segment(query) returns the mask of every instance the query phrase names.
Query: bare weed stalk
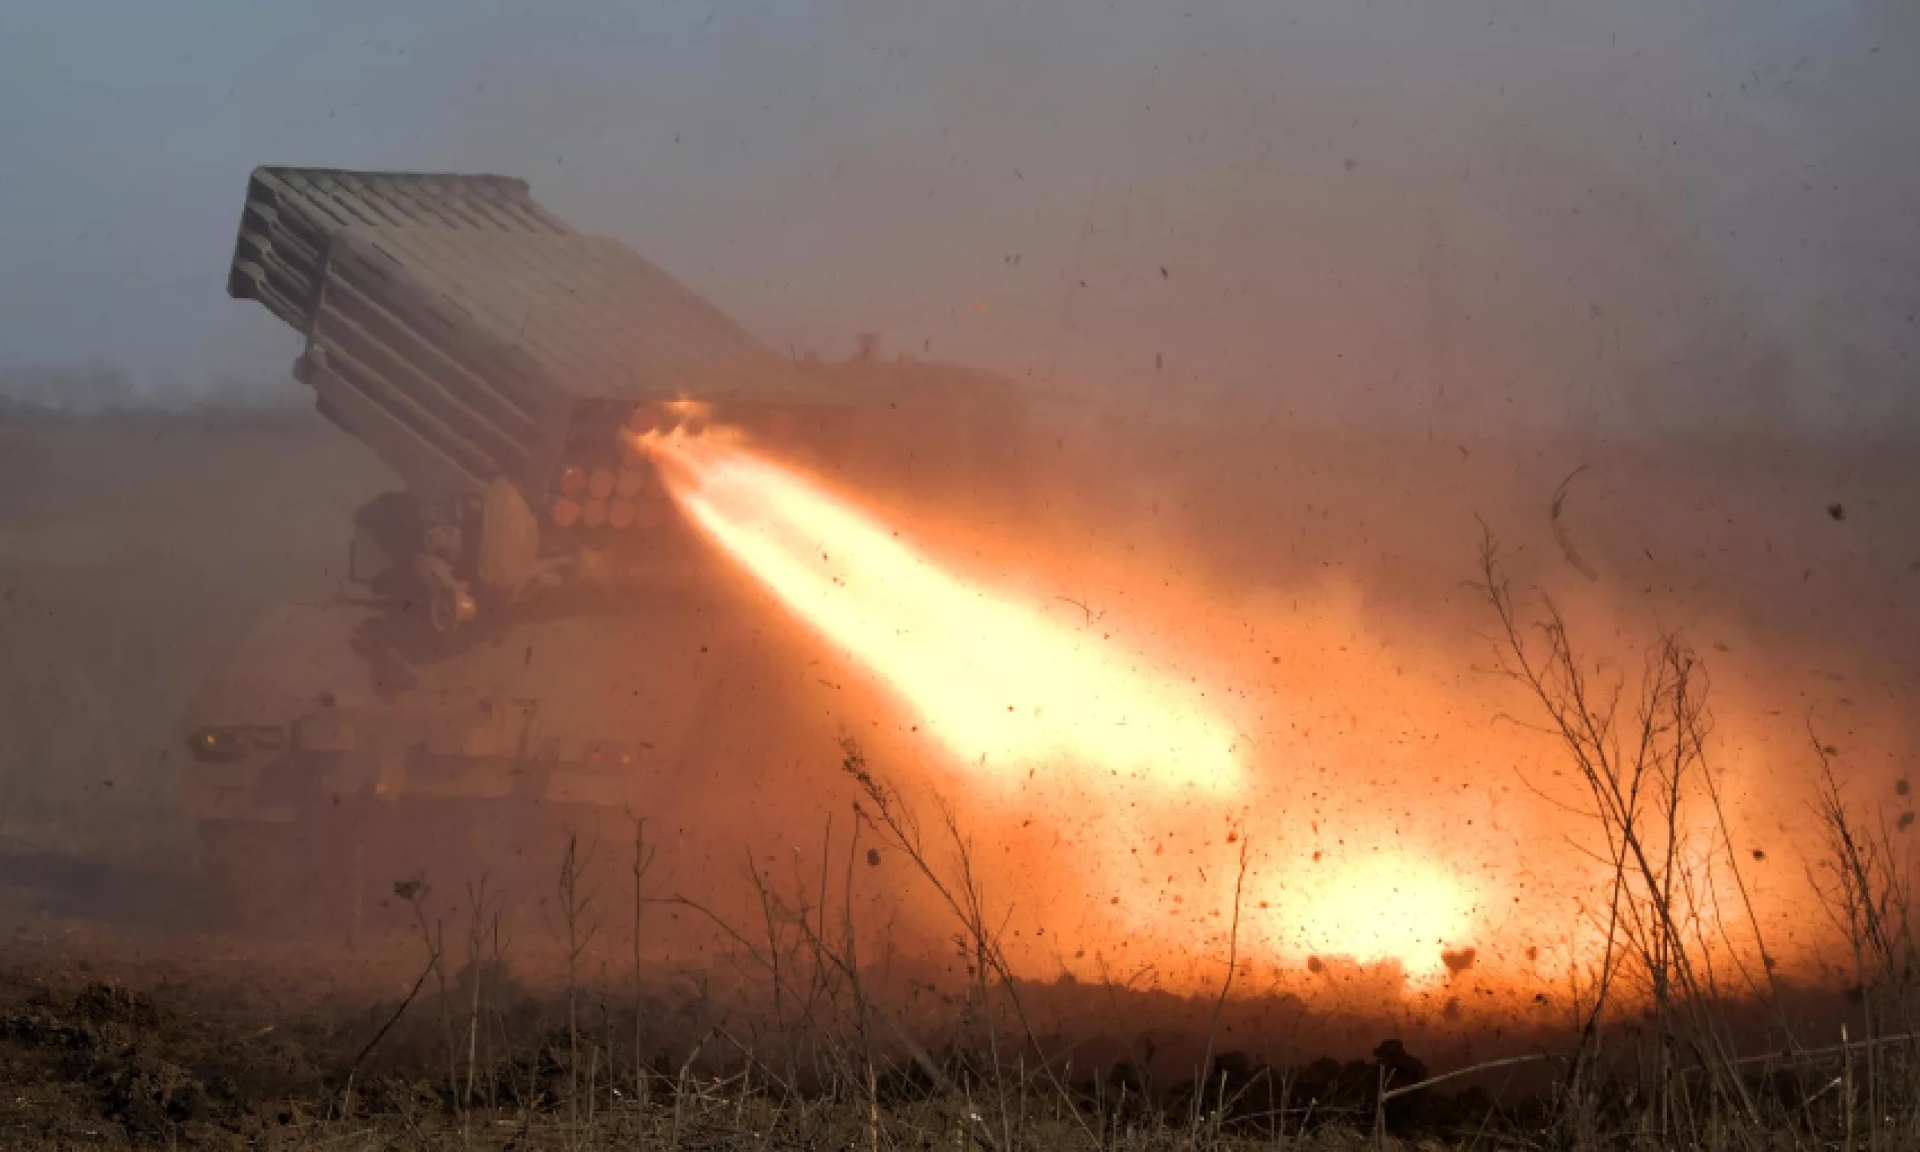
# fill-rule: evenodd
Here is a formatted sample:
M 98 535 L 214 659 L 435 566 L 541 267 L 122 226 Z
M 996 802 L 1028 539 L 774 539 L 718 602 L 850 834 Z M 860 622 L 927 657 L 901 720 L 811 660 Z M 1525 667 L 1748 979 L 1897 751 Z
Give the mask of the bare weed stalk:
M 1827 852 L 1809 876 L 1848 946 L 1862 1032 L 1858 1045 L 1865 1063 L 1866 1108 L 1872 1125 L 1868 1147 L 1911 1146 L 1920 1139 L 1920 1111 L 1914 1106 L 1920 1090 L 1920 1064 L 1911 1045 L 1889 1046 L 1881 1042 L 1912 1033 L 1920 1022 L 1920 952 L 1914 931 L 1913 878 L 1908 859 L 1895 848 L 1894 831 L 1883 822 L 1871 825 L 1845 797 L 1834 765 L 1839 752 L 1810 731 L 1817 772 L 1815 809 Z M 1841 1101 L 1849 1116 L 1849 1142 L 1855 1099 L 1852 1090 L 1852 1044 L 1846 1050 L 1847 1090 Z M 1896 1116 L 1892 1101 L 1904 1103 Z
M 631 947 L 632 951 L 631 992 L 634 1015 L 633 1049 L 635 1102 L 638 1108 L 644 1110 L 650 1102 L 650 1078 L 647 1071 L 644 1044 L 645 1012 L 643 1006 L 643 975 L 642 954 L 644 909 L 647 903 L 646 880 L 653 866 L 657 850 L 647 843 L 645 818 L 633 817 L 634 839 L 630 866 L 633 886 Z
M 1034 1058 L 1034 1068 L 1056 1094 L 1071 1097 L 1035 1033 L 1019 994 L 1017 981 L 1000 942 L 1004 917 L 997 921 L 991 917 L 983 884 L 975 869 L 971 841 L 961 828 L 954 809 L 937 795 L 933 800 L 954 856 L 951 880 L 935 865 L 917 815 L 894 788 L 872 772 L 861 747 L 848 737 L 842 741 L 843 769 L 856 782 L 867 802 L 855 810 L 882 833 L 893 848 L 905 855 L 963 928 L 957 940 L 973 981 L 973 1009 L 980 1022 L 996 1096 L 1002 1147 L 1012 1146 L 1012 1131 L 1007 1100 L 1006 1061 L 999 1049 L 999 1027 L 994 1008 L 996 989 L 1004 999 L 1024 1041 L 1025 1052 Z M 1070 1113 L 1088 1137 L 1095 1135 L 1077 1108 Z
M 1719 814 L 1704 747 L 1711 725 L 1705 668 L 1680 634 L 1663 633 L 1647 656 L 1636 705 L 1624 707 L 1622 685 L 1594 682 L 1558 608 L 1544 596 L 1540 621 L 1526 626 L 1498 564 L 1497 547 L 1489 534 L 1482 543 L 1478 591 L 1495 613 L 1501 671 L 1528 691 L 1583 783 L 1610 877 L 1603 957 L 1593 985 L 1581 1056 L 1568 1075 L 1568 1116 L 1585 1133 L 1594 1123 L 1589 1096 L 1602 1054 L 1602 1039 L 1616 983 L 1625 976 L 1650 1006 L 1653 1040 L 1642 1052 L 1645 1107 L 1637 1122 L 1651 1139 L 1698 1139 L 1697 1118 L 1678 1075 L 1682 1060 L 1709 1075 L 1711 1116 L 1724 1106 L 1746 1124 L 1759 1126 L 1759 1109 L 1741 1078 L 1732 1071 L 1732 1040 L 1713 1006 L 1721 994 L 1714 968 L 1715 936 L 1725 928 L 1701 919 L 1711 905 L 1707 884 L 1713 864 L 1740 872 L 1721 821 L 1716 842 L 1705 848 L 1688 840 L 1690 803 L 1704 791 Z
M 587 919 L 595 893 L 582 887 L 582 870 L 586 863 L 581 854 L 578 835 L 569 834 L 564 851 L 558 879 L 558 892 L 566 942 L 568 1058 L 568 1114 L 571 1139 L 577 1146 L 581 1129 L 579 1107 L 581 1097 L 579 1008 L 580 964 L 599 926 Z
M 1190 1121 L 1191 1138 L 1197 1142 L 1207 1077 L 1211 1074 L 1215 1046 L 1222 1017 L 1232 986 L 1238 963 L 1238 937 L 1244 885 L 1250 858 L 1250 842 L 1243 837 L 1240 842 L 1230 930 L 1227 969 L 1211 1016 L 1205 1048 L 1196 1083 L 1196 1090 Z M 1214 1114 L 1213 1125 L 1216 1132 L 1226 1107 L 1223 1100 Z

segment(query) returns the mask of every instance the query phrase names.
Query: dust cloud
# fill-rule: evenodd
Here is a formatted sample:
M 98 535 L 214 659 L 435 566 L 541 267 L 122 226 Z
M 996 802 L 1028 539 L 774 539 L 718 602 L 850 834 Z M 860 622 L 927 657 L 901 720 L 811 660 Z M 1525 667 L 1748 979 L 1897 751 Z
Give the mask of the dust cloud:
M 257 163 L 508 172 L 581 226 L 617 235 L 734 311 L 774 346 L 837 352 L 853 330 L 1093 397 L 1162 406 L 1170 389 L 1191 402 L 1230 385 L 1282 400 L 1288 412 L 1412 426 L 1655 429 L 1704 426 L 1871 431 L 1914 417 L 1916 182 L 1915 16 L 1900 3 L 1516 5 L 1449 0 L 1436 4 L 994 4 L 958 12 L 940 4 L 660 5 L 640 15 L 600 1 L 549 6 L 359 5 L 262 21 L 242 6 L 213 6 L 179 21 L 127 5 L 115 36 L 100 36 L 80 12 L 14 9 L 0 38 L 9 179 L 0 191 L 0 370 L 104 360 L 140 376 L 170 371 L 188 387 L 206 368 L 278 380 L 291 344 L 217 295 L 243 176 Z

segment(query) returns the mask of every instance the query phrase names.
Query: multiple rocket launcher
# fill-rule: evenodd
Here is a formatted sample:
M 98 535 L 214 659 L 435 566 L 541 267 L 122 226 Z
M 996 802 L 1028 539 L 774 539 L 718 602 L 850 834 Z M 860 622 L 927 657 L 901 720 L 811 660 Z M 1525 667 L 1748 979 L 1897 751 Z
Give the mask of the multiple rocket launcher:
M 544 559 L 588 549 L 633 549 L 668 521 L 666 498 L 637 438 L 650 432 L 697 431 L 710 414 L 778 443 L 838 404 L 834 395 L 663 271 L 616 241 L 576 231 L 533 199 L 525 182 L 498 176 L 374 173 L 264 166 L 251 174 L 228 284 L 229 295 L 258 301 L 305 338 L 294 375 L 313 390 L 320 413 L 368 446 L 404 480 L 418 517 L 398 546 L 389 531 L 382 558 L 425 587 L 435 628 L 448 632 L 474 617 L 487 597 L 509 600 L 534 579 Z

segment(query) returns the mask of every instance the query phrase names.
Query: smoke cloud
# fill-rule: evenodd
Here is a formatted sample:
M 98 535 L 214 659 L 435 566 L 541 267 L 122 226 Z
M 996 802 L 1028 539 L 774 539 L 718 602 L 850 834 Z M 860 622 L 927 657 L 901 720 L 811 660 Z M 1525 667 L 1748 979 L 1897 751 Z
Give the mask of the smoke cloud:
M 0 26 L 0 372 L 11 395 L 35 369 L 103 361 L 152 381 L 149 402 L 194 395 L 194 379 L 222 373 L 280 391 L 291 348 L 267 317 L 223 298 L 223 271 L 247 169 L 262 162 L 518 174 L 565 217 L 628 241 L 740 316 L 773 345 L 840 353 L 857 330 L 885 333 L 885 348 L 980 362 L 1068 393 L 1134 399 L 1253 390 L 1300 416 L 1433 427 L 1663 429 L 1771 425 L 1847 434 L 1915 418 L 1920 204 L 1920 16 L 1891 0 L 1839 4 L 1411 2 L 939 4 L 478 3 L 433 1 L 398 8 L 365 2 L 269 13 L 229 1 L 182 14 L 129 3 L 11 7 Z

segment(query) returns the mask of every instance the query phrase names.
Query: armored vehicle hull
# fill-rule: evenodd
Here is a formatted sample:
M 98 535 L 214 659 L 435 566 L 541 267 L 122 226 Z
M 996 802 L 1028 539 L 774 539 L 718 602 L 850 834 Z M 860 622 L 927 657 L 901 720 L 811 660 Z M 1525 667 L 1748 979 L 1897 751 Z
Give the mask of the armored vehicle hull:
M 203 829 L 204 863 L 225 908 L 315 925 L 359 914 L 410 876 L 462 886 L 483 874 L 550 884 L 569 837 L 618 851 L 643 816 L 664 836 L 699 829 L 688 855 L 735 859 L 757 832 L 752 809 L 820 799 L 802 778 L 838 765 L 838 736 L 866 706 L 854 679 L 697 539 L 675 509 L 633 434 L 722 424 L 780 458 L 862 485 L 947 492 L 985 471 L 1004 483 L 1016 416 L 1005 382 L 957 370 L 878 362 L 872 339 L 845 365 L 796 364 L 770 352 L 719 311 L 617 242 L 578 234 L 531 199 L 526 184 L 501 178 L 262 168 L 250 180 L 228 285 L 232 296 L 256 300 L 306 338 L 295 372 L 326 417 L 371 447 L 405 485 L 356 515 L 348 585 L 331 601 L 287 604 L 268 614 L 197 694 L 187 720 L 183 803 Z

